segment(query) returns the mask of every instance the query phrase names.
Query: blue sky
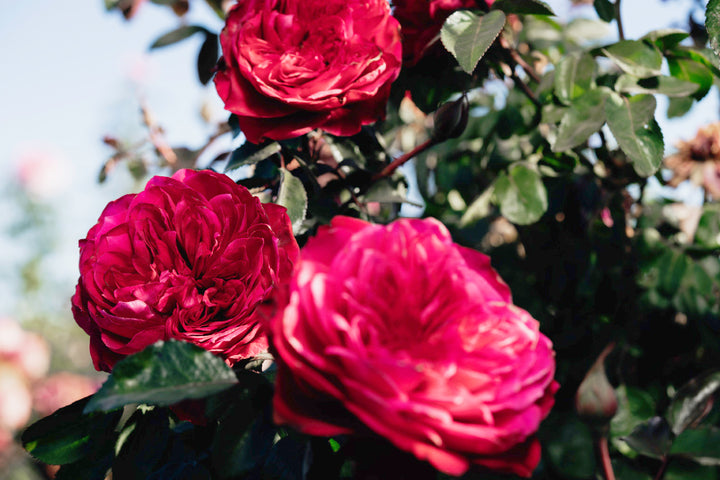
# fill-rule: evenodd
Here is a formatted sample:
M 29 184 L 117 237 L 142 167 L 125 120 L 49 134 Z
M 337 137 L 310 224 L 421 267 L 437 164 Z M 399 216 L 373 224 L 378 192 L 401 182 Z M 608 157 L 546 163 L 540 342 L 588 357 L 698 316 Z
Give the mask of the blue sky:
M 57 177 L 59 188 L 43 200 L 56 217 L 54 247 L 43 260 L 42 270 L 59 288 L 48 300 L 50 307 L 65 311 L 77 277 L 77 242 L 94 223 L 107 202 L 134 188 L 126 175 L 116 174 L 104 185 L 97 185 L 98 170 L 112 152 L 100 141 L 105 134 L 138 134 L 137 95 L 144 97 L 173 145 L 199 146 L 208 135 L 208 127 L 200 120 L 199 109 L 206 102 L 222 117 L 222 106 L 212 87 L 202 88 L 195 77 L 195 57 L 202 39 L 198 37 L 148 54 L 147 47 L 161 34 L 178 26 L 179 21 L 164 8 L 146 2 L 135 19 L 126 23 L 117 12 L 107 13 L 102 0 L 75 0 L 69 3 L 50 0 L 0 0 L 0 64 L 3 72 L 0 91 L 0 164 L 5 174 L 0 180 L 0 191 L 6 192 L 22 154 L 31 151 L 48 152 L 60 161 L 65 174 Z M 656 0 L 626 0 L 622 3 L 627 38 L 636 38 L 655 28 L 684 20 L 677 12 L 685 12 L 691 0 L 662 3 Z M 15 268 L 27 256 L 27 248 L 10 237 L 0 237 L 0 316 L 14 316 L 18 305 Z M 693 136 L 698 126 L 718 120 L 717 90 L 711 98 L 681 122 L 661 120 L 667 145 L 671 146 L 679 139 Z M 188 21 L 219 31 L 222 22 L 201 2 L 195 1 Z M 0 236 L 14 220 L 12 199 L 5 196 L 0 205 L 7 215 L 0 217 Z M 570 13 L 568 0 L 547 0 L 562 19 Z

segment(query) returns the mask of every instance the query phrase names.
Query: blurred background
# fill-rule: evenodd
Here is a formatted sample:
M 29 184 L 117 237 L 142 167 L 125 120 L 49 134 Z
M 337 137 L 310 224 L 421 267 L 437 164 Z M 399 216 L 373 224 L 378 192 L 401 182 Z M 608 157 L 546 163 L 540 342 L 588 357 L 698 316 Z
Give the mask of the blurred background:
M 148 49 L 162 35 L 183 25 L 200 25 L 217 34 L 223 22 L 205 2 L 193 1 L 183 18 L 175 15 L 165 6 L 139 1 L 130 22 L 118 10 L 106 11 L 106 6 L 117 2 L 97 0 L 77 0 L 73 2 L 0 0 L 0 64 L 3 70 L 0 97 L 0 249 L 0 478 L 39 478 L 11 439 L 27 422 L 92 392 L 103 378 L 92 369 L 87 337 L 71 318 L 70 301 L 78 275 L 78 239 L 83 238 L 109 200 L 141 189 L 149 175 L 164 172 L 153 160 L 159 145 L 172 145 L 177 153 L 192 153 L 202 148 L 228 118 L 211 82 L 204 87 L 197 78 L 197 56 L 205 37 L 199 34 L 165 48 Z M 635 38 L 660 27 L 701 28 L 705 2 L 701 0 L 623 0 L 623 17 L 633 21 L 623 26 L 628 38 Z M 682 120 L 668 120 L 664 113 L 667 107 L 659 96 L 658 116 L 669 155 L 679 140 L 692 138 L 699 127 L 718 120 L 718 93 L 716 88 Z M 592 1 L 547 0 L 562 22 L 597 19 Z M 617 39 L 615 25 L 583 23 L 587 36 L 600 44 Z M 199 165 L 208 164 L 215 153 L 233 147 L 226 135 L 202 152 Z M 671 194 L 701 201 L 703 195 L 687 182 Z M 662 191 L 657 182 L 647 193 Z

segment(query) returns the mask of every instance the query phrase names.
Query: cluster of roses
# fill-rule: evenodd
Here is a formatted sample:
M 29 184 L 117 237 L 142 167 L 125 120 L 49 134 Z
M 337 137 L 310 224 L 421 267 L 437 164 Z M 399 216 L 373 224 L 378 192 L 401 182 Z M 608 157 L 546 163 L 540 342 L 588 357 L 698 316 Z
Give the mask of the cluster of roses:
M 383 226 L 341 216 L 319 230 L 300 251 L 283 207 L 263 203 L 226 176 L 210 171 L 181 170 L 170 178 L 155 176 L 141 193 L 127 195 L 109 204 L 81 244 L 80 279 L 72 301 L 75 320 L 90 335 L 92 356 L 96 369 L 110 371 L 118 360 L 159 340 L 176 339 L 194 343 L 224 358 L 231 365 L 270 349 L 277 363 L 273 408 L 275 421 L 312 435 L 364 434 L 379 435 L 444 472 L 459 476 L 473 464 L 528 477 L 539 461 L 541 448 L 533 435 L 551 407 L 557 386 L 553 379 L 555 363 L 551 344 L 530 315 L 512 304 L 510 292 L 483 254 L 455 244 L 446 228 L 438 221 L 405 219 Z M 215 84 L 228 109 L 236 114 L 248 141 L 289 138 L 317 128 L 346 136 L 383 115 L 390 85 L 402 64 L 400 28 L 385 0 L 335 0 L 311 1 L 245 0 L 231 9 L 221 40 L 224 56 Z M 430 4 L 429 16 L 439 17 L 471 1 L 396 2 L 395 16 L 408 4 Z

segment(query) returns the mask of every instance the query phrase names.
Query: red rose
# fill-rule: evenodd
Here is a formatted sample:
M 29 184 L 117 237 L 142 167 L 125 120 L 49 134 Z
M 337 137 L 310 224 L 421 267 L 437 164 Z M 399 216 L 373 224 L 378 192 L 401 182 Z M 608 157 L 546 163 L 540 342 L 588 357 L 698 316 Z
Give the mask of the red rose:
M 90 350 L 96 369 L 110 371 L 116 362 L 124 356 L 138 352 L 158 340 L 177 339 L 193 343 L 223 357 L 230 364 L 265 350 L 268 342 L 260 330 L 258 306 L 267 299 L 276 285 L 289 279 L 298 251 L 284 207 L 272 204 L 263 204 L 247 190 L 224 175 L 209 171 L 179 170 L 172 178 L 155 176 L 139 194 L 126 195 L 111 203 L 104 209 L 97 223 L 80 242 L 80 277 L 72 303 L 75 320 L 91 337 Z
M 484 254 L 454 244 L 446 228 L 436 220 L 400 220 L 384 227 L 345 217 L 336 217 L 329 227 L 322 228 L 304 248 L 289 288 L 288 305 L 271 321 L 269 337 L 278 365 L 274 405 L 276 422 L 290 424 L 306 434 L 329 436 L 369 429 L 449 475 L 461 475 L 473 462 L 495 470 L 529 476 L 539 461 L 540 447 L 534 435 L 542 419 L 549 413 L 557 386 L 553 379 L 555 364 L 551 341 L 539 332 L 537 320 L 511 303 L 509 288 L 503 283 Z
M 239 125 L 249 141 L 257 143 L 264 138 L 280 140 L 299 136 L 316 128 L 338 135 L 353 135 L 363 126 L 384 117 L 391 82 L 398 76 L 401 64 L 401 46 L 398 22 L 392 17 L 386 0 L 245 0 L 236 4 L 230 12 L 220 38 L 223 54 L 220 70 L 215 77 L 216 88 L 227 109 L 238 116 Z
M 393 15 L 401 23 L 403 38 L 403 58 L 406 64 L 411 65 L 417 63 L 420 59 L 439 39 L 440 31 L 445 20 L 455 11 L 461 9 L 475 9 L 479 6 L 491 6 L 494 0 L 443 0 L 393 0 L 394 11 Z

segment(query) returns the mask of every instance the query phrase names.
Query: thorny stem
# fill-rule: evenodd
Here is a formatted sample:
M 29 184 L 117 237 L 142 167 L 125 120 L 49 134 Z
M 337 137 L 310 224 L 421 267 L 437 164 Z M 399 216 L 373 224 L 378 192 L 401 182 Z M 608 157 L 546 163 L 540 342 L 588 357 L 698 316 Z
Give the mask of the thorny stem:
M 401 156 L 394 160 L 381 171 L 373 176 L 371 180 L 376 181 L 382 178 L 389 177 L 396 169 L 404 164 L 411 159 L 434 145 L 437 142 L 431 138 L 413 149 L 409 152 Z
M 617 25 L 619 40 L 622 40 L 621 41 L 625 39 L 622 21 L 621 18 L 621 12 L 620 10 L 621 0 L 616 0 L 615 3 L 615 14 Z
M 594 442 L 597 456 L 600 462 L 605 480 L 615 480 L 615 477 L 611 462 L 606 435 L 597 435 Z

